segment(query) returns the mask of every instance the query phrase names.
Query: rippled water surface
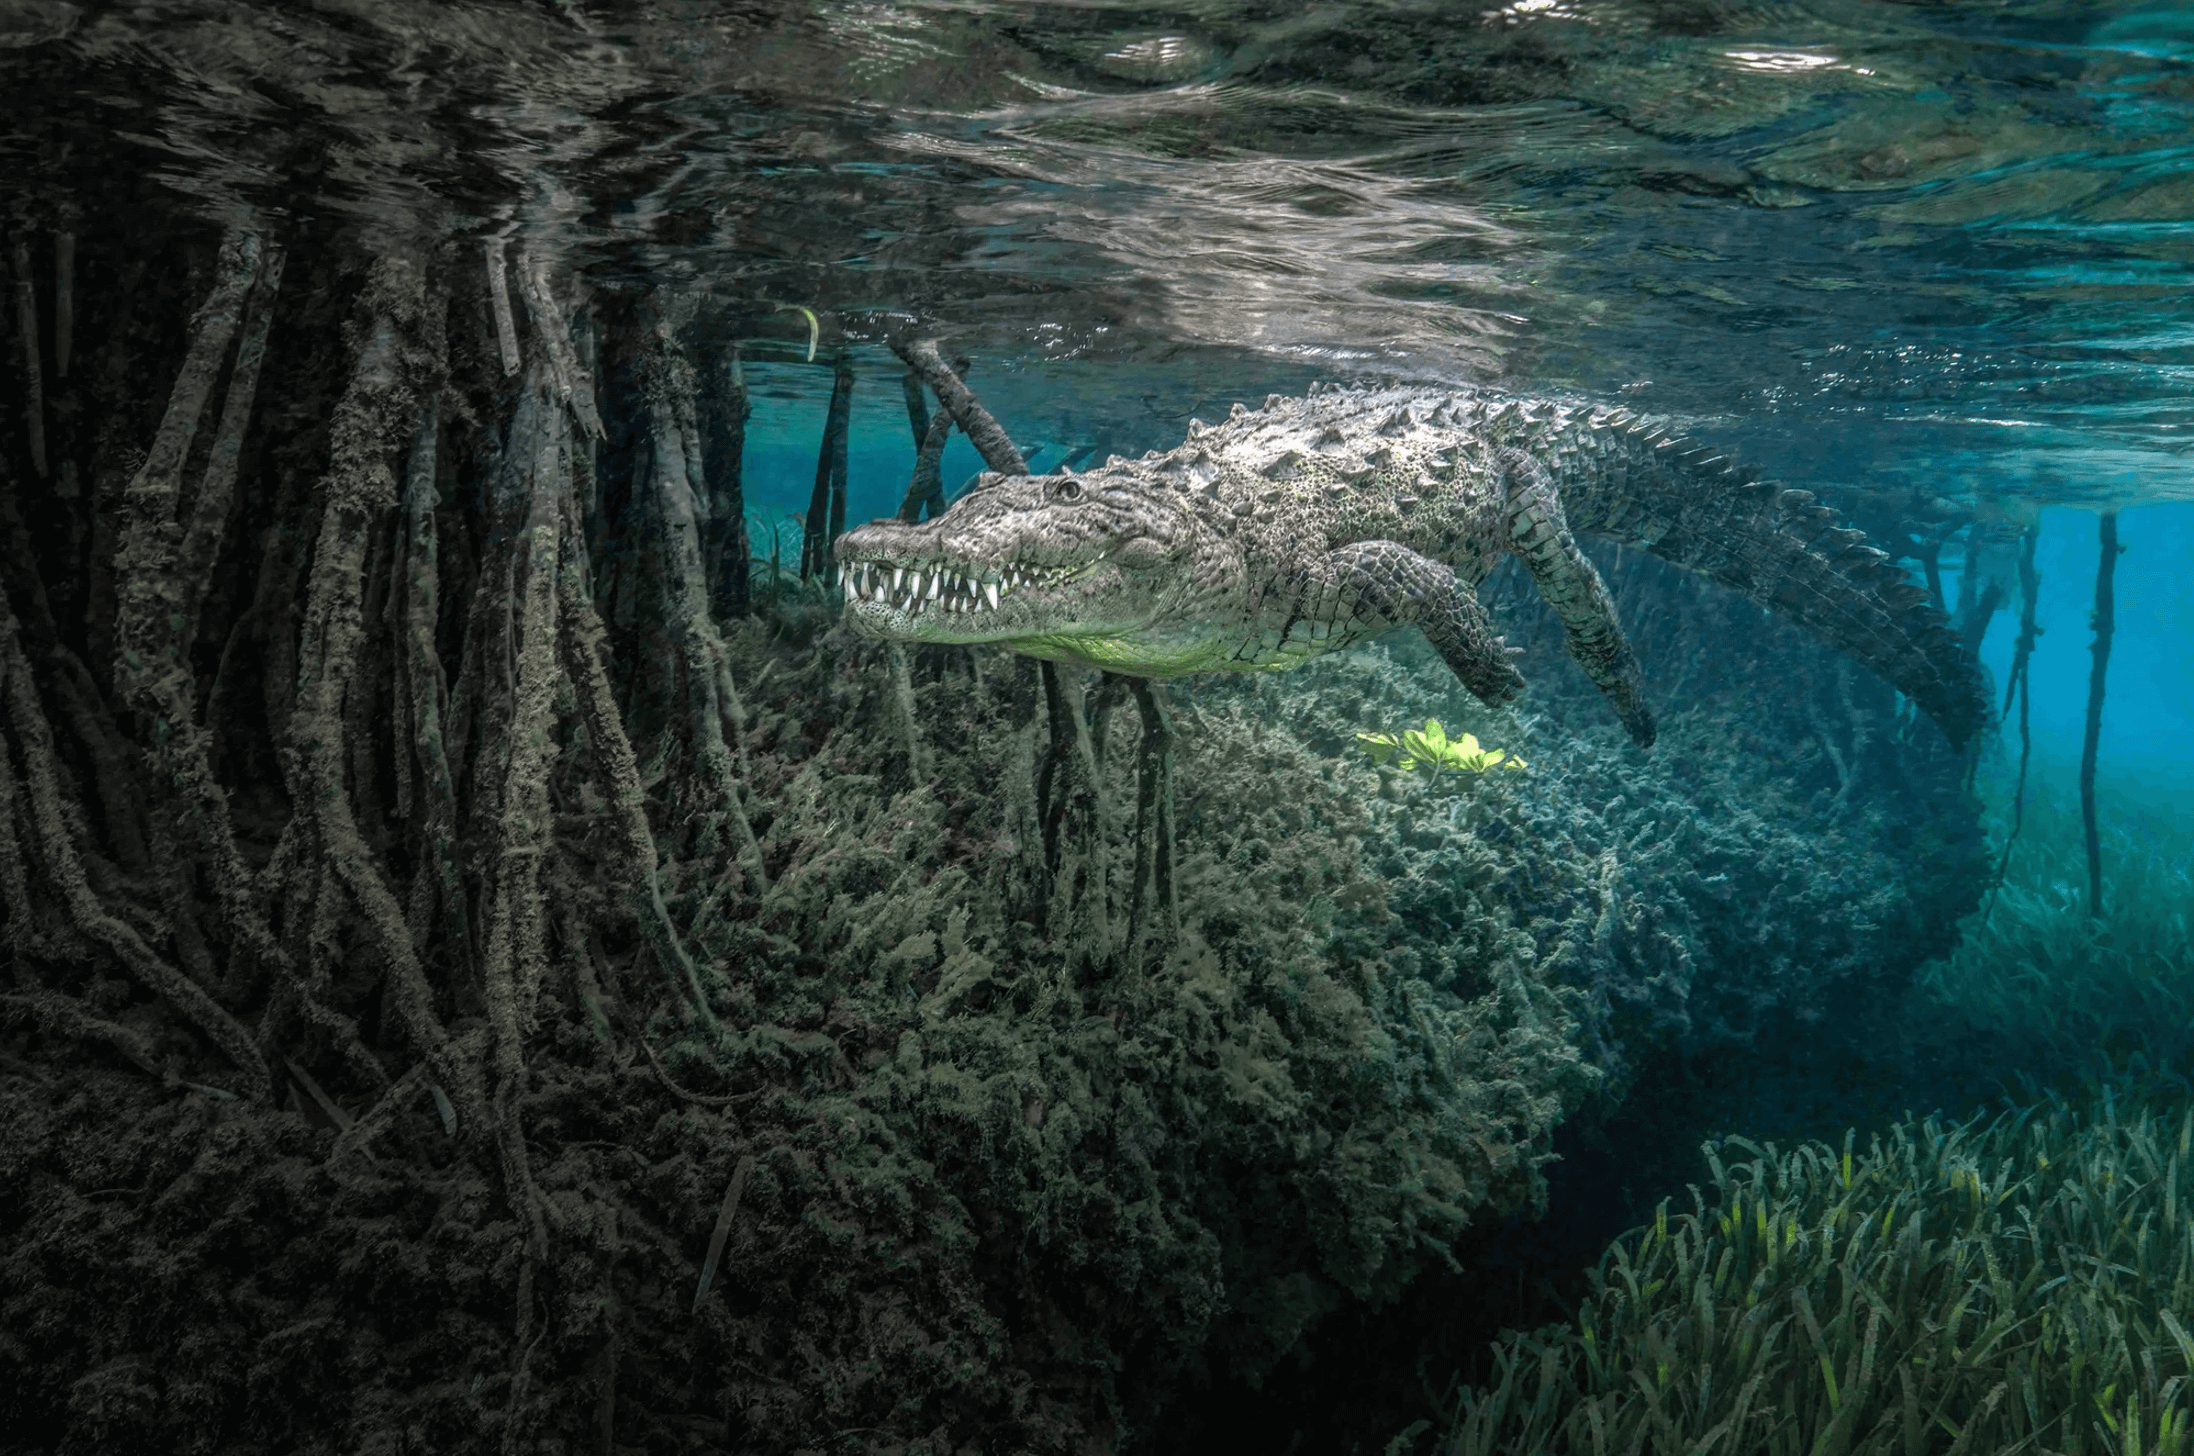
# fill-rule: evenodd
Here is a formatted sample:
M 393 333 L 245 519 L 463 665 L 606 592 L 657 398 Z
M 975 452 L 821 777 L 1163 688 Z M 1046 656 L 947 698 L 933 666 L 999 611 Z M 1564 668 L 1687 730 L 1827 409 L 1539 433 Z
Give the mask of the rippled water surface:
M 148 172 L 213 217 L 285 215 L 341 223 L 380 246 L 409 233 L 506 235 L 606 279 L 643 274 L 684 291 L 709 327 L 802 349 L 808 322 L 867 351 L 894 317 L 919 313 L 974 356 L 988 398 L 1017 431 L 1059 447 L 1168 445 L 1188 415 L 1330 374 L 1440 375 L 1613 396 L 1680 417 L 1784 476 L 1981 501 L 2120 504 L 2193 495 L 2194 8 L 2127 4 L 1736 4 L 1705 0 L 1516 0 L 1512 3 L 1056 4 L 607 5 L 583 3 L 76 4 L 18 0 L 0 7 L 6 170 L 52 192 Z M 896 391 L 868 390 L 860 408 L 877 429 L 897 410 Z M 763 372 L 766 388 L 814 390 L 796 371 Z

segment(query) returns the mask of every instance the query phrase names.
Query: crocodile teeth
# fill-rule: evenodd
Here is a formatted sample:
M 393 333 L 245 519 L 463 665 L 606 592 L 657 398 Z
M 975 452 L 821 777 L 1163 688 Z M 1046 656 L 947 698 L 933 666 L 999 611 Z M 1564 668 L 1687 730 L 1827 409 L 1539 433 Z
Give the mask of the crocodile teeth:
M 999 605 L 1001 593 L 998 583 L 986 583 L 984 590 L 990 607 L 995 610 Z

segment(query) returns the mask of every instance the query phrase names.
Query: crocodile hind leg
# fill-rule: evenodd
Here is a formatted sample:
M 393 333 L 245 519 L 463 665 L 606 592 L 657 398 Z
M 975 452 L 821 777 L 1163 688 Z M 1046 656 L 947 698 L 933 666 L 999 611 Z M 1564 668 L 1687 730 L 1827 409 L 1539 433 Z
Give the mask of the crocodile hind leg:
M 1611 597 L 1593 564 L 1579 549 L 1567 523 L 1558 492 L 1541 463 L 1520 449 L 1502 455 L 1508 503 L 1508 549 L 1525 562 L 1541 596 L 1563 621 L 1569 653 L 1613 705 L 1632 739 L 1642 747 L 1651 747 L 1657 734 L 1654 716 L 1644 700 L 1642 673 L 1618 622 Z
M 1338 625 L 1347 639 L 1359 640 L 1414 622 L 1470 692 L 1490 706 L 1501 706 L 1520 696 L 1526 683 L 1511 661 L 1512 652 L 1496 634 L 1473 588 L 1445 565 L 1394 541 L 1372 540 L 1344 546 L 1316 560 L 1302 586 L 1301 616 Z

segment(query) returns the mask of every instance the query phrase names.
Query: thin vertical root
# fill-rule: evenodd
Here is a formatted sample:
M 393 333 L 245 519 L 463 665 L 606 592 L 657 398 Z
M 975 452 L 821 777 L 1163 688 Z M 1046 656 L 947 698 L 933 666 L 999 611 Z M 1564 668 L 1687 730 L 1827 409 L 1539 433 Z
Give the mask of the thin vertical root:
M 755 1162 L 754 1157 L 750 1154 L 741 1157 L 726 1190 L 697 1281 L 692 1308 L 696 1313 L 711 1286 L 730 1233 L 735 1224 L 737 1211 Z
M 659 961 L 687 1002 L 690 1012 L 716 1037 L 722 1030 L 708 1005 L 696 966 L 682 945 L 662 898 L 657 850 L 645 812 L 645 793 L 630 740 L 626 734 L 604 667 L 602 649 L 606 632 L 587 595 L 585 582 L 568 552 L 558 582 L 567 670 L 577 694 L 588 735 L 588 745 L 603 794 L 623 831 L 634 883 L 634 908 L 655 944 Z
M 125 529 L 115 568 L 122 585 L 119 633 L 124 650 L 157 651 L 173 642 L 169 614 L 185 610 L 186 602 L 173 578 L 179 534 L 175 531 L 185 461 L 261 264 L 261 243 L 256 233 L 231 229 L 221 244 L 215 287 L 191 320 L 189 346 L 146 458 L 124 492 Z
M 7 910 L 6 943 L 20 956 L 21 952 L 39 950 L 38 919 L 32 903 L 27 865 L 16 827 L 20 820 L 17 785 L 11 757 L 0 739 L 0 902 Z M 7 665 L 0 660 L 0 692 L 4 692 Z
M 1169 707 L 1161 685 L 1137 676 L 1128 682 L 1141 714 L 1143 734 L 1139 755 L 1138 811 L 1135 846 L 1136 863 L 1131 912 L 1133 927 L 1130 939 L 1139 943 L 1162 920 L 1169 934 L 1179 932 L 1179 912 L 1174 871 L 1174 823 L 1173 790 L 1175 740 Z
M 72 231 L 64 229 L 55 232 L 55 371 L 57 380 L 67 380 L 70 374 L 75 316 L 74 266 L 76 237 Z
M 531 1005 L 520 983 L 537 986 L 542 913 L 539 879 L 540 858 L 550 840 L 545 786 L 556 683 L 555 582 L 558 570 L 557 525 L 547 521 L 531 528 L 510 743 L 483 962 L 483 985 L 494 1042 L 495 1083 L 493 1101 L 495 1135 L 510 1202 L 526 1221 L 529 1233 L 526 1272 L 521 1278 L 520 1315 L 530 1310 L 530 1270 L 547 1252 L 546 1203 L 533 1178 L 518 1110 L 525 1079 L 523 1036 Z M 536 491 L 561 494 L 559 474 L 553 471 L 536 478 Z
M 509 1082 L 519 1075 L 520 1024 L 530 1018 L 532 997 L 544 972 L 540 861 L 551 840 L 546 782 L 555 747 L 551 739 L 557 681 L 555 580 L 559 569 L 557 527 L 547 522 L 532 528 L 522 608 L 517 681 L 493 875 L 497 887 L 483 966 L 491 1020 L 496 1029 L 499 1072 Z
M 827 581 L 836 582 L 835 542 L 845 531 L 847 503 L 851 397 L 854 379 L 849 356 L 842 350 L 837 356 L 834 374 L 833 408 L 838 420 L 830 442 L 830 500 L 828 521 L 822 544 L 824 574 Z
M 833 385 L 820 446 L 815 480 L 805 521 L 800 574 L 803 580 L 812 577 L 828 578 L 831 566 L 833 539 L 829 533 L 833 502 L 842 487 L 842 466 L 854 378 L 842 355 L 835 362 Z
M 177 636 L 185 649 L 196 640 L 196 629 L 220 541 L 227 532 L 243 440 L 256 399 L 256 389 L 285 262 L 283 249 L 269 248 L 245 308 L 248 325 L 232 369 L 213 446 L 196 495 L 175 567 L 184 624 Z
M 715 401 L 717 427 L 712 436 L 710 470 L 713 481 L 708 510 L 708 524 L 704 555 L 711 574 L 711 611 L 717 620 L 746 614 L 750 593 L 750 547 L 744 511 L 743 461 L 747 423 L 751 414 L 751 402 L 739 348 L 734 344 L 726 368 L 726 389 Z
M 437 647 L 439 573 L 437 528 L 434 514 L 438 499 L 435 469 L 438 449 L 438 414 L 435 400 L 423 404 L 408 463 L 403 503 L 405 559 L 404 662 L 409 680 L 409 708 L 425 813 L 423 832 L 431 891 L 443 909 L 451 945 L 461 957 L 467 953 L 471 936 L 457 848 L 457 807 L 452 774 L 444 743 L 444 678 Z
M 506 376 L 516 373 L 521 363 L 509 293 L 503 238 L 488 238 L 484 242 L 487 285 L 503 369 Z
M 1046 927 L 1055 938 L 1065 943 L 1081 942 L 1099 959 L 1109 954 L 1113 942 L 1109 913 L 1104 799 L 1085 707 L 1086 689 L 1078 671 L 1047 662 L 1040 665 L 1049 721 L 1050 748 L 1038 777 L 1041 834 L 1049 884 L 1046 895 Z
M 570 896 L 560 894 L 560 928 L 564 955 L 572 975 L 575 998 L 586 1017 L 590 1029 L 605 1047 L 614 1046 L 614 1034 L 604 1004 L 604 991 L 593 964 L 594 949 Z
M 389 755 L 393 789 L 393 817 L 401 823 L 412 823 L 416 809 L 414 759 L 411 750 L 417 738 L 413 723 L 405 597 L 410 565 L 408 491 L 410 468 L 407 464 L 407 491 L 392 533 L 392 559 L 383 598 L 382 637 L 387 646 L 383 657 L 388 679 L 378 687 L 387 693 L 391 717 L 388 730 L 392 750 Z M 436 408 L 431 395 L 424 408 Z
M 898 516 L 902 522 L 915 523 L 942 513 L 945 505 L 941 476 L 942 455 L 948 440 L 952 424 L 952 412 L 942 408 L 927 419 L 918 444 L 916 461 Z M 955 361 L 963 376 L 969 366 L 969 361 L 963 359 Z M 908 375 L 909 380 L 918 380 L 918 376 Z
M 573 409 L 590 438 L 598 440 L 607 437 L 595 399 L 593 379 L 582 366 L 573 347 L 570 329 L 555 299 L 546 274 L 547 263 L 528 252 L 521 252 L 519 262 L 520 276 L 537 331 L 545 345 L 558 393 L 564 404 Z
M 36 473 L 43 480 L 49 473 L 43 414 L 43 383 L 38 334 L 38 317 L 28 241 L 18 240 L 14 247 L 18 331 L 21 341 L 24 388 L 23 404 L 27 439 Z
M 2078 780 L 2088 875 L 2087 907 L 2090 918 L 2100 918 L 2103 912 L 2101 858 L 2095 794 L 2095 779 L 2108 665 L 2114 630 L 2114 580 L 2116 560 L 2121 551 L 2118 540 L 2116 511 L 2102 513 L 2099 528 L 2100 552 L 2091 620 L 2094 636 L 2082 755 Z
M 2008 713 L 2015 696 L 2019 711 L 2020 752 L 2011 820 L 1982 917 L 1982 926 L 1987 926 L 2007 872 L 2009 860 L 2023 825 L 2024 800 L 2031 755 L 2029 665 L 2039 632 L 2036 617 L 2039 579 L 2035 559 L 2040 525 L 2035 521 L 2022 531 L 2019 571 L 2022 601 L 2020 627 L 2015 644 L 2004 709 Z

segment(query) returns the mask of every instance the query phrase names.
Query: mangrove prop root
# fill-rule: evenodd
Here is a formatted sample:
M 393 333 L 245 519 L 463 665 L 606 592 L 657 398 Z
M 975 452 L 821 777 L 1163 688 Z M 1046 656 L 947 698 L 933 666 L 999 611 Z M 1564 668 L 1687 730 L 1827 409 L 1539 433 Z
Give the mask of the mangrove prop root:
M 705 806 L 703 842 L 728 815 L 739 820 L 749 870 L 762 880 L 761 857 L 745 815 L 723 727 L 726 708 L 719 682 L 725 672 L 715 628 L 708 611 L 708 589 L 697 519 L 697 438 L 685 429 L 682 403 L 690 401 L 690 375 L 675 356 L 668 331 L 658 323 L 654 345 L 643 369 L 652 446 L 650 453 L 654 505 L 663 536 L 664 585 L 670 632 L 684 666 L 699 793 Z
M 936 341 L 931 339 L 892 340 L 894 352 L 923 378 L 993 471 L 1010 475 L 1025 475 L 1029 473 L 1024 457 L 1004 431 L 941 358 Z
M 2011 854 L 2023 826 L 2024 795 L 2031 754 L 2030 715 L 2030 663 L 2039 633 L 2037 622 L 2038 572 L 2036 564 L 2039 524 L 2029 524 L 2022 534 L 2019 573 L 2021 592 L 2021 616 L 2004 708 L 2009 709 L 2015 696 L 2018 707 L 2020 754 L 2014 793 L 2012 821 L 2003 846 L 1981 922 L 1986 925 L 2006 875 Z
M 830 533 L 834 508 L 842 521 L 843 506 L 835 504 L 842 494 L 851 396 L 854 378 L 849 365 L 842 354 L 834 362 L 833 387 L 820 446 L 814 484 L 806 516 L 800 576 L 829 578 L 835 538 Z
M 741 865 L 753 879 L 757 893 L 767 897 L 772 886 L 760 845 L 737 785 L 752 781 L 742 739 L 747 717 L 725 655 L 722 638 L 711 629 L 706 642 L 713 665 L 720 715 L 719 734 L 724 736 L 739 761 L 736 772 L 730 772 L 731 791 L 725 801 L 729 812 L 740 833 L 745 855 Z
M 1169 707 L 1161 685 L 1137 676 L 1128 681 L 1141 715 L 1143 732 L 1139 753 L 1138 804 L 1135 877 L 1132 894 L 1132 939 L 1141 940 L 1161 917 L 1169 934 L 1178 930 L 1179 913 L 1173 865 L 1174 843 L 1173 783 L 1175 740 Z
M 445 683 L 435 638 L 438 620 L 439 565 L 436 529 L 438 406 L 432 398 L 422 405 L 407 466 L 404 499 L 403 663 L 408 681 L 408 715 L 424 805 L 421 891 L 441 907 L 451 945 L 462 958 L 471 941 L 457 847 L 458 806 L 443 736 Z
M 835 541 L 845 530 L 850 430 L 850 401 L 854 381 L 849 356 L 840 352 L 834 373 L 833 408 L 840 418 L 831 440 L 829 519 L 823 539 L 824 563 L 828 575 L 835 580 Z
M 704 543 L 704 560 L 709 569 L 712 615 L 719 620 L 745 614 L 749 603 L 750 546 L 745 519 L 743 465 L 746 431 L 752 408 L 740 350 L 734 345 L 726 365 L 726 389 L 711 401 L 710 475 L 713 482 Z
M 902 376 L 902 392 L 908 415 L 912 440 L 918 449 L 926 437 L 930 416 L 920 375 L 910 370 Z
M 517 373 L 521 361 L 510 300 L 503 238 L 484 239 L 486 282 L 504 375 Z
M 210 733 L 199 723 L 186 655 L 220 536 L 227 526 L 244 429 L 248 423 L 283 263 L 278 249 L 262 259 L 255 235 L 233 231 L 224 242 L 216 288 L 193 320 L 190 346 L 148 459 L 124 497 L 128 515 L 118 559 L 125 566 L 117 625 L 117 686 L 148 721 L 160 777 L 179 791 L 183 815 L 211 856 L 210 874 L 218 906 L 237 943 L 294 979 L 295 971 L 260 913 L 255 880 L 235 842 L 226 793 L 213 771 Z M 175 523 L 183 462 L 245 304 L 247 289 L 253 322 L 240 347 L 188 531 Z M 360 1043 L 355 1026 L 297 982 L 293 986 L 298 1003 L 372 1083 L 386 1083 L 386 1074 Z M 179 948 L 188 956 L 195 935 L 170 855 L 162 854 L 160 872 Z M 163 797 L 153 811 L 157 827 L 170 813 Z
M 2088 914 L 2099 919 L 2102 913 L 2102 878 L 2094 786 L 2108 664 L 2114 630 L 2114 572 L 2118 554 L 2117 513 L 2111 511 L 2102 513 L 2099 525 L 2099 558 L 2094 597 L 2092 658 L 2079 785 L 2088 875 Z
M 946 506 L 941 476 L 942 455 L 949 437 L 953 417 L 949 410 L 941 409 L 927 419 L 919 439 L 915 464 L 898 516 L 902 522 L 914 523 L 939 515 Z M 962 358 L 953 362 L 962 380 L 970 367 L 969 360 Z M 918 376 L 910 375 L 906 378 L 918 381 Z
M 38 333 L 38 316 L 28 241 L 18 240 L 14 247 L 18 331 L 20 336 L 23 384 L 23 406 L 27 440 L 36 474 L 42 479 L 48 476 L 49 466 L 44 428 L 43 382 Z
M 176 526 L 184 465 L 261 264 L 261 245 L 257 234 L 233 229 L 221 242 L 214 289 L 192 319 L 189 345 L 152 443 L 139 470 L 123 492 L 124 528 L 115 568 L 121 585 L 118 632 L 124 651 L 158 651 L 169 646 L 180 627 L 174 615 L 187 613 L 188 602 L 175 577 L 180 533 Z
M 177 647 L 185 649 L 196 640 L 196 628 L 222 536 L 226 533 L 233 504 L 242 445 L 256 399 L 257 384 L 285 263 L 283 249 L 268 248 L 245 307 L 249 325 L 237 350 L 215 437 L 173 569 L 182 600 L 180 606 L 183 623 L 177 634 Z
M 563 402 L 574 411 L 590 439 L 601 440 L 607 435 L 595 398 L 594 381 L 580 361 L 572 342 L 570 329 L 552 292 L 545 261 L 527 253 L 520 253 L 520 270 L 528 305 L 546 349 L 557 390 Z
M 23 753 L 30 799 L 47 877 L 61 894 L 77 931 L 112 952 L 140 981 L 162 996 L 227 1055 L 249 1082 L 252 1095 L 262 1101 L 272 1097 L 272 1075 L 247 1031 L 204 990 L 159 957 L 135 930 L 106 911 L 89 883 L 72 834 L 53 743 L 22 649 L 15 613 L 0 598 L 0 677 L 4 677 L 8 719 Z
M 43 989 L 16 993 L 0 993 L 0 1019 L 29 1019 L 44 1033 L 106 1046 L 152 1077 L 167 1080 L 154 1051 L 137 1032 L 97 1016 L 75 999 L 55 991 Z
M 73 345 L 75 310 L 74 267 L 76 238 L 74 232 L 64 229 L 54 234 L 55 270 L 55 377 L 64 381 L 69 378 Z
M 1086 687 L 1079 671 L 1047 662 L 1040 665 L 1050 727 L 1050 747 L 1038 776 L 1037 793 L 1048 883 L 1045 912 L 1046 929 L 1057 939 L 1082 942 L 1098 960 L 1109 954 L 1112 942 L 1107 905 L 1107 870 L 1103 796 L 1085 709 Z
M 415 321 L 422 306 L 420 269 L 407 258 L 386 258 L 373 265 L 363 303 L 371 321 L 360 333 L 356 364 L 334 415 L 332 463 L 324 482 L 325 501 L 305 612 L 307 639 L 316 646 L 301 666 L 299 692 L 290 727 L 317 833 L 344 886 L 357 902 L 387 965 L 391 1001 L 405 1029 L 472 1122 L 486 1126 L 479 1074 L 466 1063 L 436 1016 L 428 982 L 402 912 L 358 829 L 343 780 L 343 699 L 362 632 L 361 603 L 363 560 L 373 518 L 395 504 L 395 488 L 382 455 L 418 404 L 401 355 L 402 323 Z
M 661 895 L 659 857 L 646 816 L 645 795 L 637 761 L 605 671 L 603 649 L 606 629 L 595 612 L 574 553 L 567 553 L 558 583 L 567 671 L 577 695 L 600 788 L 620 827 L 630 861 L 635 913 L 648 931 L 666 974 L 694 1016 L 715 1029 L 697 969 L 680 940 Z
M 520 630 L 514 707 L 489 910 L 482 978 L 494 1044 L 494 1129 L 510 1202 L 525 1220 L 530 1235 L 518 1293 L 520 1339 L 531 1314 L 533 1269 L 548 1253 L 545 1200 L 534 1180 L 518 1111 L 525 1081 L 523 1038 L 531 1017 L 531 991 L 540 983 L 543 908 L 539 882 L 540 859 L 548 839 L 546 778 L 556 683 L 556 579 L 558 572 L 558 528 L 553 518 L 531 527 Z M 569 475 L 552 467 L 536 474 L 536 493 L 554 498 L 563 491 Z
M 728 1184 L 697 1280 L 692 1309 L 697 1312 L 711 1285 L 730 1233 L 735 1224 L 737 1211 L 755 1162 L 752 1154 L 741 1157 Z

